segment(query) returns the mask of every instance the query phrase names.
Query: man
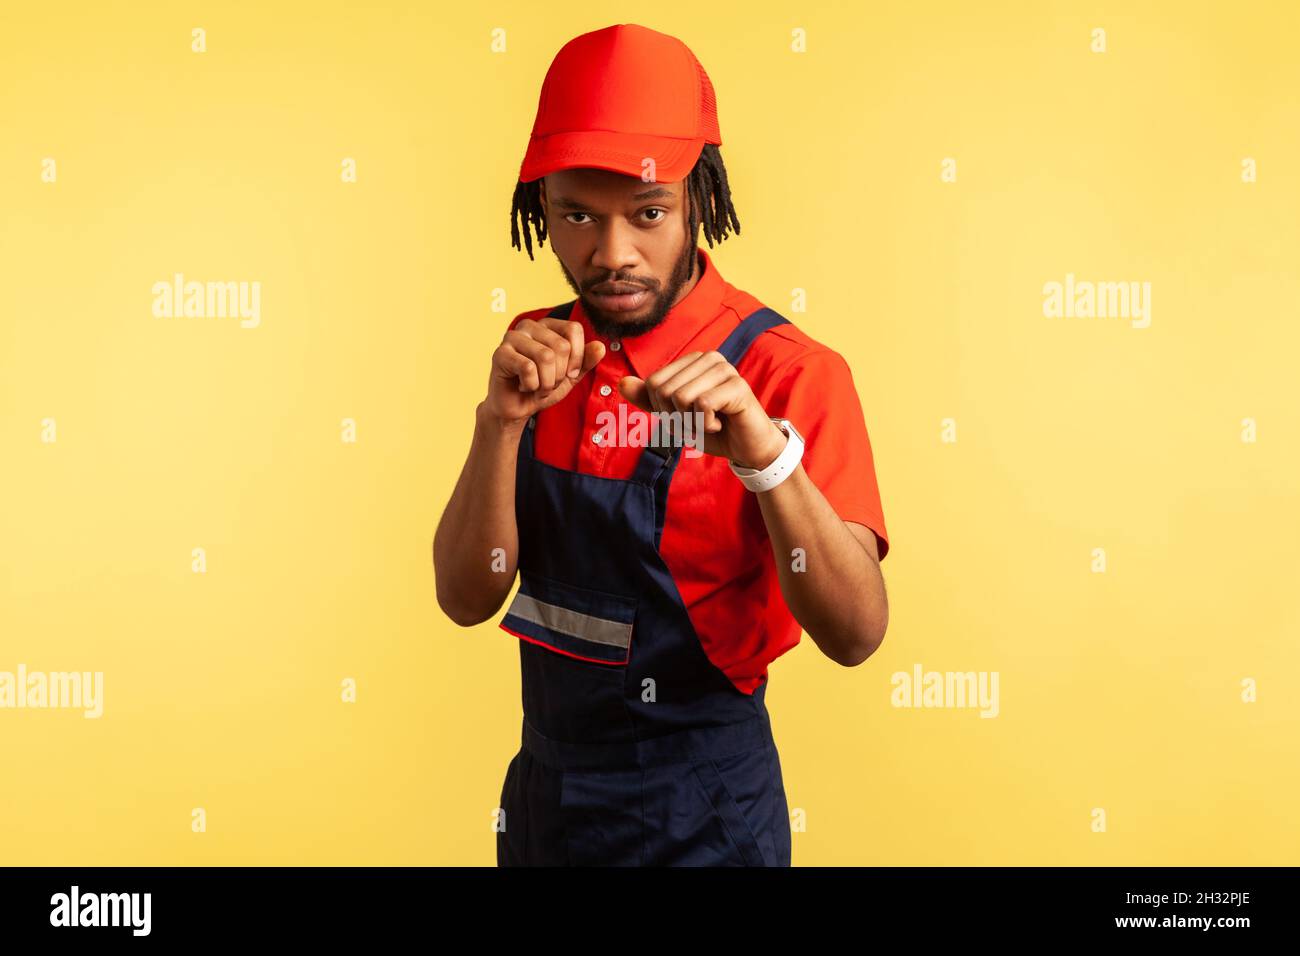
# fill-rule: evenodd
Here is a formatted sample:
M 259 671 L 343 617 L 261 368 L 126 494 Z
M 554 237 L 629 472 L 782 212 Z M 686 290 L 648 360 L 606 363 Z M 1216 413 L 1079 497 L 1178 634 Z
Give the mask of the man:
M 889 618 L 879 563 L 889 549 L 867 433 L 849 369 L 841 357 L 724 280 L 696 238 L 702 225 L 710 247 L 740 227 L 722 160 L 713 89 L 701 66 L 679 39 L 625 23 L 579 36 L 564 46 L 548 71 L 511 211 L 514 246 L 548 238 L 577 300 L 517 315 L 492 357 L 487 396 L 478 406 L 470 454 L 434 539 L 438 603 L 464 627 L 494 616 L 520 574 L 520 588 L 499 626 L 519 637 L 523 706 L 522 746 L 506 770 L 497 843 L 499 865 L 783 865 L 790 864 L 789 812 L 765 703 L 767 665 L 799 641 L 801 626 L 832 661 L 855 667 L 879 647 Z M 668 424 L 649 441 L 632 439 L 653 417 Z

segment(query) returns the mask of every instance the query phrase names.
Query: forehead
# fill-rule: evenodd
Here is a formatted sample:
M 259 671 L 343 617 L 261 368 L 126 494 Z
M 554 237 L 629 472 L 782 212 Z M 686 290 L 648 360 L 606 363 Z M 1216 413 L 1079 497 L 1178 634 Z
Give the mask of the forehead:
M 606 170 L 582 168 L 557 171 L 544 176 L 544 188 L 549 203 L 560 206 L 579 204 L 588 207 L 601 205 L 623 206 L 641 202 L 654 201 L 669 206 L 680 200 L 683 183 L 643 182 L 640 178 Z

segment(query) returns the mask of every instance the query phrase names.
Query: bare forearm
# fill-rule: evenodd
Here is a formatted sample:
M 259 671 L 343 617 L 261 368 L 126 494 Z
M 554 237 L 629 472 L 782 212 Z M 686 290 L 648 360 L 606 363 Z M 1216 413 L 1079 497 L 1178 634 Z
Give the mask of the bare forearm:
M 772 490 L 756 494 L 773 548 L 783 596 L 796 619 L 827 657 L 847 666 L 856 665 L 872 654 L 882 641 L 888 618 L 884 585 L 878 561 L 864 548 L 800 465 L 789 477 Z
M 518 537 L 515 516 L 515 477 L 519 440 L 525 423 L 502 424 L 480 404 L 476 409 L 476 421 L 471 449 L 434 537 L 433 554 L 438 602 L 446 614 L 463 627 L 477 624 L 492 616 L 501 606 L 515 579 L 518 555 Z

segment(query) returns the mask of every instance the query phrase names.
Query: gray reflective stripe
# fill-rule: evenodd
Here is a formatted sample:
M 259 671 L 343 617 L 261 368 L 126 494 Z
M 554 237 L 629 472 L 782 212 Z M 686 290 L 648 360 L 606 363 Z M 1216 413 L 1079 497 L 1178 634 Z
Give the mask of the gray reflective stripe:
M 592 642 L 623 648 L 628 648 L 633 624 L 613 621 L 585 614 L 538 600 L 527 594 L 518 593 L 507 612 L 520 618 L 561 633 Z

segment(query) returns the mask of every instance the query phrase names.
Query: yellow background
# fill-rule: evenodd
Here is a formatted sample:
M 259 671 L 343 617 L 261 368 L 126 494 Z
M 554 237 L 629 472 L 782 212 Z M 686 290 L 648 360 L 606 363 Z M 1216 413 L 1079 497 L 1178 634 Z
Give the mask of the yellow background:
M 794 864 L 1296 864 L 1300 773 L 1300 513 L 1296 357 L 1300 342 L 1300 7 L 1278 3 L 661 3 L 620 17 L 682 37 L 712 75 L 741 233 L 713 252 L 721 272 L 849 359 L 870 430 L 893 550 L 884 562 L 892 620 L 883 648 L 860 668 L 841 669 L 806 641 L 773 666 L 769 701 L 791 805 L 808 816 L 794 840 Z M 517 646 L 493 621 L 462 631 L 440 614 L 434 595 L 430 540 L 466 452 L 491 353 L 513 315 L 571 297 L 548 244 L 534 263 L 509 245 L 508 205 L 546 67 L 564 41 L 617 18 L 584 4 L 4 3 L 0 41 L 0 670 L 103 670 L 105 713 L 0 710 L 0 864 L 494 864 L 491 816 L 520 728 Z M 262 282 L 261 327 L 243 330 L 234 319 L 154 319 L 151 287 L 178 271 L 189 279 Z M 891 708 L 890 674 L 925 669 L 1000 672 L 1001 714 Z M 1044 318 L 1042 286 L 1070 274 L 1081 280 L 1152 282 L 1152 322 Z M 208 573 L 190 572 L 192 548 L 207 549 Z M 191 808 L 207 809 L 207 833 L 190 832 Z M 356 158 L 358 183 L 341 182 L 342 158 Z M 957 159 L 957 182 L 940 182 L 942 158 Z M 1241 182 L 1242 158 L 1257 160 L 1258 183 Z M 345 677 L 359 682 L 356 704 L 339 701 Z M 206 29 L 207 53 L 191 52 L 191 28 Z M 57 420 L 57 443 L 40 442 L 42 419 Z M 1107 30 L 1107 53 L 1090 52 L 1093 28 Z M 43 158 L 57 160 L 57 183 L 40 181 Z M 1241 441 L 1242 418 L 1258 422 L 1258 442 Z M 1107 832 L 1092 833 L 1092 808 L 1106 809 Z M 956 420 L 958 442 L 940 441 L 943 419 Z M 808 311 L 791 311 L 793 289 L 807 289 Z M 807 30 L 807 53 L 790 51 L 794 29 Z M 1240 700 L 1246 677 L 1258 681 L 1258 702 Z M 1106 549 L 1107 573 L 1090 570 L 1095 547 Z M 339 439 L 347 417 L 357 420 L 356 444 Z M 491 52 L 492 29 L 506 30 L 506 52 Z

